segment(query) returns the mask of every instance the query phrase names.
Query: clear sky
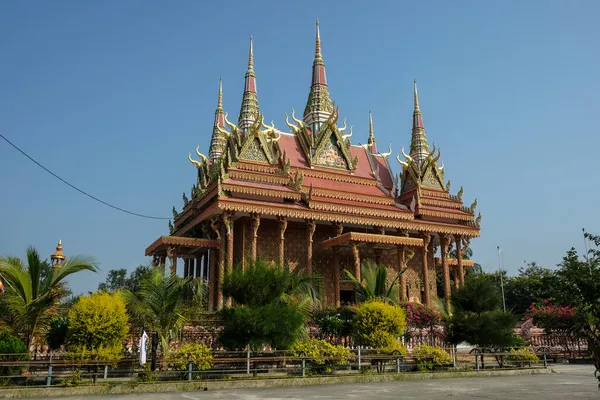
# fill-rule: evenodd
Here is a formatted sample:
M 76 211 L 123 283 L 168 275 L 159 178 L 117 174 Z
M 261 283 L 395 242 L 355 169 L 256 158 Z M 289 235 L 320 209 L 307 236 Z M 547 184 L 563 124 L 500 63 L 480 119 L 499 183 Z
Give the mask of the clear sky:
M 216 105 L 219 76 L 224 80 L 224 107 L 234 119 L 239 112 L 247 60 L 249 35 L 253 35 L 259 102 L 266 119 L 285 131 L 284 111 L 303 109 L 307 99 L 314 51 L 315 18 L 319 18 L 330 93 L 340 108 L 340 116 L 354 126 L 354 143 L 367 141 L 368 109 L 372 109 L 376 138 L 382 148 L 392 142 L 394 154 L 410 144 L 413 78 L 418 80 L 421 108 L 428 137 L 440 150 L 454 192 L 462 185 L 467 206 L 477 197 L 483 215 L 481 237 L 471 242 L 476 258 L 488 272 L 497 268 L 496 246 L 503 248 L 505 269 L 514 274 L 526 259 L 553 267 L 571 246 L 583 249 L 582 228 L 600 234 L 598 151 L 600 147 L 600 34 L 598 1 L 344 1 L 176 1 L 129 0 L 121 1 L 0 1 L 0 131 L 43 164 L 77 186 L 115 205 L 140 213 L 169 217 L 173 205 L 181 209 L 183 191 L 189 192 L 197 173 L 186 157 L 199 143 L 206 154 Z M 66 254 L 82 253 L 95 256 L 102 270 L 97 276 L 87 272 L 71 280 L 75 292 L 94 290 L 110 268 L 133 268 L 148 261 L 143 250 L 160 235 L 168 234 L 167 221 L 153 221 L 130 216 L 98 204 L 59 182 L 0 140 L 0 254 L 24 255 L 27 245 L 35 245 L 44 256 L 53 253 L 57 240 L 62 238 Z

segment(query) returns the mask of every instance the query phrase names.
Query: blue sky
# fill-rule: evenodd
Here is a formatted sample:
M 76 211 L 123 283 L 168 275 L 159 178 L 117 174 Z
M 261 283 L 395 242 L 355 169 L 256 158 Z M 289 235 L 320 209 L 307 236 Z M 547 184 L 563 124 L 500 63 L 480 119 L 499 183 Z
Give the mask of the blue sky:
M 378 146 L 393 144 L 394 153 L 410 143 L 413 79 L 417 79 L 427 137 L 439 147 L 454 191 L 463 185 L 467 205 L 477 196 L 482 215 L 482 237 L 471 242 L 477 259 L 487 271 L 497 268 L 496 245 L 503 247 L 505 268 L 514 274 L 526 259 L 553 267 L 571 246 L 583 248 L 582 227 L 600 234 L 600 214 L 595 207 L 598 199 L 597 153 L 600 146 L 600 54 L 599 1 L 385 1 L 221 2 L 132 0 L 92 2 L 52 1 L 0 2 L 0 132 L 64 178 L 104 200 L 139 213 L 170 217 L 173 204 L 181 208 L 183 190 L 188 192 L 195 180 L 195 170 L 186 157 L 199 143 L 206 153 L 216 104 L 219 77 L 223 77 L 225 110 L 236 117 L 240 108 L 249 37 L 253 34 L 259 102 L 267 120 L 284 129 L 284 113 L 294 107 L 301 111 L 307 99 L 314 51 L 314 21 L 320 19 L 323 52 L 331 95 L 354 128 L 354 143 L 367 141 L 368 109 L 372 109 Z M 48 256 L 61 238 L 67 254 L 81 253 L 95 256 L 102 269 L 99 275 L 83 274 L 70 280 L 76 292 L 95 289 L 110 268 L 134 268 L 147 260 L 143 249 L 160 235 L 168 233 L 167 222 L 136 218 L 98 204 L 62 184 L 0 140 L 0 253 L 22 255 L 29 243 Z

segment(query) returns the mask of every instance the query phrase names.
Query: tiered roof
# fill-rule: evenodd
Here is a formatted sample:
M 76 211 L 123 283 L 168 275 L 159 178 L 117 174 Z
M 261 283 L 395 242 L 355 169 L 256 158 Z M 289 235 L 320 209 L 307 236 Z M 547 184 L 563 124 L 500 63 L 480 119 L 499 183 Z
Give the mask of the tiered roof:
M 182 236 L 197 228 L 198 224 L 226 211 L 319 220 L 406 230 L 459 234 L 469 237 L 479 236 L 479 219 L 474 219 L 474 205 L 468 209 L 462 205 L 462 188 L 458 195 L 450 195 L 448 183 L 444 184 L 443 167 L 436 164 L 441 154 L 430 151 L 424 128 L 415 84 L 415 105 L 410 155 L 405 154 L 405 161 L 398 159 L 403 168 L 400 178 L 393 174 L 389 161 L 391 149 L 386 153 L 377 153 L 372 116 L 369 112 L 369 133 L 366 145 L 351 145 L 352 127 L 347 134 L 346 122 L 338 123 L 339 111 L 333 104 L 328 91 L 319 28 L 317 22 L 316 47 L 310 92 L 302 121 L 297 119 L 292 108 L 291 121 L 286 113 L 286 122 L 292 133 L 283 133 L 272 124 L 266 125 L 258 107 L 254 70 L 252 42 L 241 110 L 237 125 L 230 122 L 225 114 L 222 121 L 216 117 L 209 159 L 197 151 L 201 161 L 190 159 L 198 169 L 198 178 L 193 190 L 191 201 L 187 201 L 182 212 L 178 213 L 171 233 Z M 222 94 L 220 89 L 217 112 L 222 108 Z

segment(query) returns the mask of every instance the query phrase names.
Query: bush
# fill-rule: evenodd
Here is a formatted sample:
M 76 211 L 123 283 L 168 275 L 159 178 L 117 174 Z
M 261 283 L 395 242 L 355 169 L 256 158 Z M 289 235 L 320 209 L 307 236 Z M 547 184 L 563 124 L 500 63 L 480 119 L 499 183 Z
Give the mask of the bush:
M 50 328 L 46 336 L 46 341 L 48 345 L 51 350 L 59 350 L 65 343 L 68 333 L 69 326 L 69 322 L 67 318 L 63 317 L 55 317 L 50 322 Z
M 0 332 L 0 361 L 29 361 L 29 355 L 25 344 L 18 338 L 12 335 L 8 331 L 4 330 Z M 22 371 L 23 367 L 15 366 L 4 366 L 0 368 L 0 375 L 5 376 L 11 376 L 19 374 Z
M 345 306 L 338 309 L 327 309 L 316 312 L 313 317 L 313 321 L 318 327 L 322 337 L 332 337 L 341 338 L 349 336 L 352 334 L 352 327 L 353 319 L 356 313 L 356 307 L 349 306 Z
M 416 302 L 408 302 L 405 304 L 407 324 L 411 328 L 422 329 L 427 328 L 441 324 L 441 314 L 438 310 Z
M 529 349 L 526 348 L 522 349 L 512 349 L 509 351 L 509 355 L 506 356 L 504 360 L 507 364 L 517 365 L 521 366 L 525 364 L 536 363 L 540 361 L 538 356 Z
M 67 347 L 70 352 L 75 353 L 79 352 L 83 355 L 97 359 L 108 356 L 112 360 L 121 353 L 123 343 L 127 336 L 129 328 L 125 303 L 119 293 L 111 294 L 104 292 L 100 292 L 86 296 L 82 296 L 68 313 L 69 323 L 69 330 L 67 342 Z
M 175 350 L 170 354 L 171 363 L 170 364 L 171 368 L 182 371 L 187 371 L 189 362 L 191 361 L 194 371 L 210 369 L 213 365 L 212 351 L 206 345 L 193 343 L 184 344 Z
M 415 348 L 412 353 L 417 360 L 417 370 L 422 371 L 432 370 L 434 366 L 438 366 L 445 365 L 453 363 L 452 357 L 443 349 L 439 347 L 423 344 L 416 347 Z
M 356 344 L 381 349 L 393 346 L 397 343 L 397 337 L 402 336 L 406 325 L 406 318 L 404 310 L 400 307 L 378 301 L 370 301 L 362 304 L 358 307 L 353 327 Z
M 311 359 L 306 361 L 311 371 L 318 373 L 330 373 L 335 366 L 346 365 L 355 358 L 354 354 L 349 349 L 339 345 L 333 345 L 323 340 L 313 339 L 308 339 L 295 344 L 292 349 L 292 355 L 296 357 L 300 357 L 304 356 Z

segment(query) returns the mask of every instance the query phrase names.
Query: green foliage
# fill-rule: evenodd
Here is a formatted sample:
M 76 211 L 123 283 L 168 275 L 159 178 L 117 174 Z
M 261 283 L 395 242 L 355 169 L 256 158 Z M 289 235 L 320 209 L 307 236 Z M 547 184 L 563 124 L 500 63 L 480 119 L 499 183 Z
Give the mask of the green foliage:
M 313 339 L 308 339 L 297 343 L 292 348 L 292 355 L 296 357 L 306 357 L 312 359 L 307 361 L 307 365 L 311 372 L 320 373 L 331 373 L 335 366 L 348 365 L 355 357 L 351 350 L 341 345 L 333 345 L 323 340 Z
M 398 337 L 403 335 L 406 324 L 406 315 L 403 308 L 379 301 L 372 300 L 362 304 L 357 309 L 357 313 L 354 322 L 354 336 L 356 344 L 371 347 L 378 349 L 386 348 L 394 345 Z
M 454 314 L 447 320 L 447 339 L 449 343 L 456 344 L 464 342 L 480 346 L 510 346 L 515 344 L 513 331 L 517 321 L 515 316 L 509 312 L 502 312 L 501 307 L 502 301 L 500 293 L 488 275 L 484 274 L 474 274 L 466 277 L 464 286 L 453 293 L 452 300 Z
M 5 362 L 25 361 L 29 360 L 29 355 L 25 343 L 18 338 L 10 334 L 10 332 L 6 330 L 2 330 L 0 333 L 0 363 Z M 11 376 L 19 374 L 23 368 L 18 366 L 0 366 L 0 376 Z
M 161 353 L 164 355 L 168 354 L 169 338 L 169 331 L 175 331 L 181 328 L 186 321 L 183 295 L 191 280 L 179 277 L 166 271 L 164 265 L 153 268 L 150 273 L 141 280 L 139 289 L 135 293 L 127 290 L 122 292 L 131 316 L 139 326 L 144 326 L 158 333 L 160 341 Z
M 552 270 L 538 266 L 535 262 L 531 262 L 524 268 L 519 268 L 519 274 L 515 277 L 509 277 L 504 282 L 507 309 L 522 317 L 527 311 L 531 304 L 540 303 L 545 300 L 554 300 L 558 283 L 556 274 Z
M 9 322 L 14 331 L 23 338 L 27 348 L 35 336 L 44 336 L 53 317 L 57 316 L 60 300 L 69 294 L 65 281 L 68 276 L 83 271 L 97 271 L 94 261 L 90 258 L 79 256 L 73 256 L 69 258 L 58 268 L 51 268 L 47 262 L 41 261 L 38 252 L 30 246 L 27 250 L 27 264 L 17 257 L 0 257 L 0 272 L 8 284 L 5 294 L 5 305 Z
M 128 318 L 125 303 L 119 293 L 111 294 L 104 292 L 99 292 L 86 296 L 82 296 L 68 313 L 69 323 L 69 331 L 67 345 L 69 351 L 93 352 L 101 349 L 105 352 L 109 352 L 116 347 L 120 349 L 129 332 Z
M 56 350 L 60 349 L 62 345 L 64 345 L 67 337 L 69 326 L 69 322 L 68 318 L 64 317 L 56 317 L 51 320 L 49 329 L 46 336 L 46 342 L 51 350 Z
M 205 370 L 210 369 L 213 365 L 213 359 L 211 349 L 202 344 L 189 343 L 182 345 L 175 350 L 171 352 L 169 358 L 171 362 L 170 365 L 174 370 L 187 371 L 189 362 L 192 362 L 194 370 Z
M 361 302 L 377 299 L 381 301 L 386 301 L 395 304 L 398 299 L 398 279 L 405 271 L 401 271 L 392 281 L 388 277 L 388 268 L 384 265 L 377 265 L 371 260 L 366 260 L 361 265 L 361 281 L 359 282 L 355 276 L 347 270 L 344 270 L 346 276 L 353 284 L 357 295 L 357 299 Z
M 235 304 L 233 308 L 225 307 L 220 311 L 225 326 L 219 340 L 226 349 L 243 349 L 248 346 L 253 349 L 259 349 L 266 345 L 279 349 L 288 349 L 305 334 L 304 325 L 309 314 L 319 302 L 319 287 L 316 279 L 303 273 L 295 273 L 286 268 L 271 266 L 260 260 L 243 270 L 238 268 L 225 275 L 223 287 L 224 295 L 232 298 Z
M 420 371 L 425 371 L 432 370 L 434 366 L 440 366 L 454 363 L 452 357 L 443 349 L 437 346 L 433 346 L 425 344 L 417 346 L 413 349 L 412 354 L 417 360 L 417 369 Z
M 508 364 L 519 365 L 532 363 L 536 363 L 540 361 L 539 357 L 531 350 L 526 348 L 522 348 L 520 349 L 510 349 L 509 355 L 505 356 L 504 361 Z
M 356 314 L 356 307 L 352 306 L 345 306 L 338 309 L 326 309 L 317 311 L 313 315 L 313 321 L 318 327 L 322 337 L 336 337 L 338 338 L 351 336 L 352 332 L 352 327 L 354 315 Z
M 109 271 L 105 282 L 99 284 L 98 289 L 100 291 L 105 291 L 113 293 L 119 290 L 128 290 L 134 292 L 139 290 L 142 279 L 150 275 L 152 268 L 151 266 L 139 265 L 128 277 L 126 268 L 118 269 L 114 269 Z

